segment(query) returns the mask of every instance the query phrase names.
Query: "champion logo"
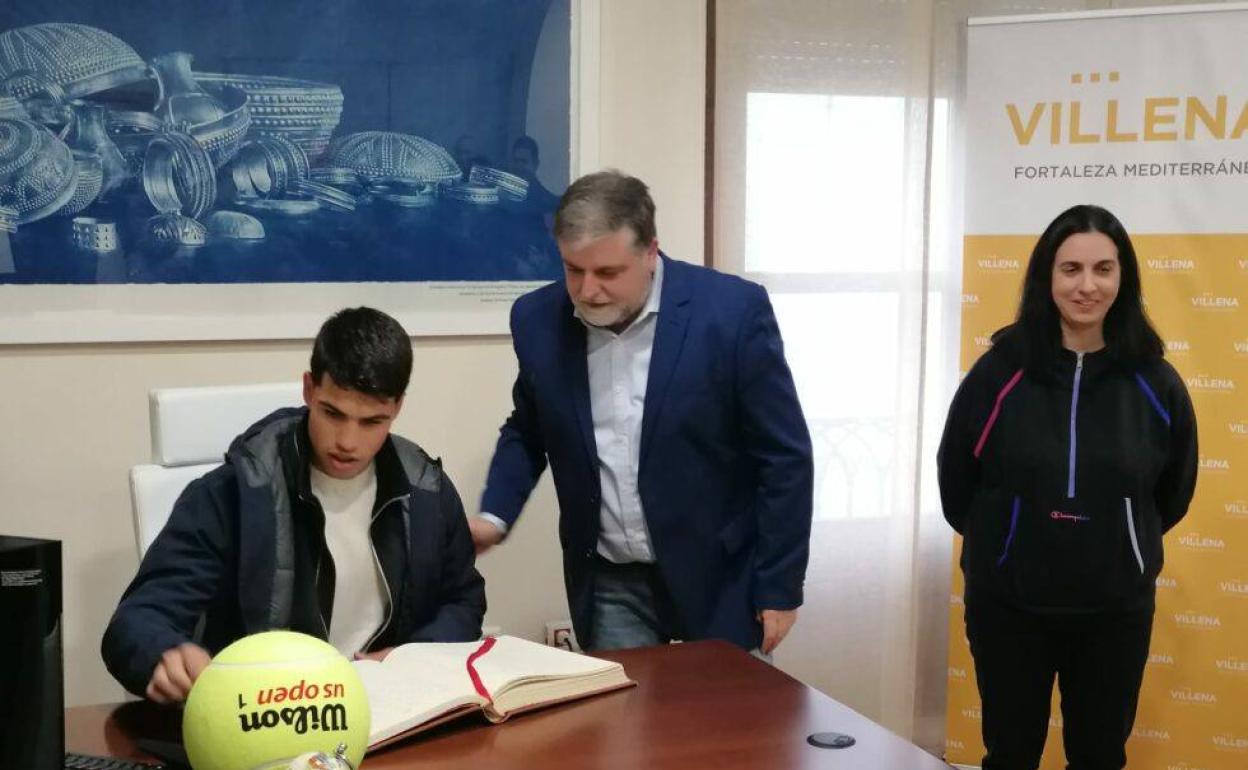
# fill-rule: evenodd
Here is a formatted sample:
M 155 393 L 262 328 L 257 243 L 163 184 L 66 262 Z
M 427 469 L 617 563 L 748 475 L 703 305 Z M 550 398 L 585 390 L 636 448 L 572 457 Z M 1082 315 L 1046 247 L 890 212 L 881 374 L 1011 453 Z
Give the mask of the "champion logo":
M 1186 383 L 1189 389 L 1201 391 L 1230 392 L 1237 390 L 1233 379 L 1222 377 L 1212 377 L 1205 375 L 1199 375 L 1186 378 Z
M 961 295 L 961 303 L 968 305 L 976 305 L 980 303 L 979 297 L 977 294 L 965 293 Z
M 1050 514 L 1051 519 L 1059 521 L 1082 522 L 1091 520 L 1089 516 L 1064 512 L 1056 510 L 1052 510 Z
M 1171 353 L 1188 352 L 1191 350 L 1191 344 L 1186 340 L 1168 340 L 1166 343 L 1166 350 Z
M 987 258 L 977 260 L 977 265 L 980 269 L 993 270 L 1018 270 L 1021 266 L 1019 260 L 1015 259 L 1001 258 L 995 255 L 991 255 Z
M 1248 597 L 1248 582 L 1241 580 L 1232 580 L 1219 581 L 1219 587 L 1222 592 L 1227 594 Z
M 1162 576 L 1158 576 L 1155 581 L 1157 588 L 1177 588 L 1177 581 L 1175 578 Z
M 1225 550 L 1225 541 L 1220 538 L 1208 537 L 1202 536 L 1197 533 L 1188 533 L 1179 538 L 1179 543 L 1188 548 L 1203 550 Z
M 1147 664 L 1156 665 L 1174 666 L 1174 660 L 1172 656 L 1164 653 L 1150 653 Z
M 1134 728 L 1131 733 L 1132 737 L 1145 740 L 1166 741 L 1171 741 L 1168 731 L 1164 729 L 1144 728 Z
M 1190 611 L 1177 613 L 1173 615 L 1176 624 L 1183 626 L 1205 628 L 1220 628 L 1222 625 L 1219 617 L 1215 616 L 1199 614 Z
M 1215 693 L 1195 691 L 1190 688 L 1184 688 L 1182 689 L 1171 689 L 1169 692 L 1171 699 L 1176 702 L 1203 705 L 1215 705 L 1219 702 Z
M 980 708 L 963 708 L 961 711 L 961 715 L 965 718 L 976 720 L 982 720 L 982 712 Z
M 1206 293 L 1201 295 L 1191 297 L 1191 304 L 1195 307 L 1201 309 L 1226 310 L 1239 308 L 1239 301 L 1238 297 L 1228 296 L 1217 296 L 1210 293 Z
M 1216 669 L 1220 671 L 1243 674 L 1248 674 L 1248 660 L 1241 660 L 1233 657 L 1226 659 L 1220 659 L 1214 662 Z
M 1240 500 L 1224 503 L 1224 512 L 1234 517 L 1241 517 L 1248 516 L 1248 502 Z
M 1199 465 L 1200 470 L 1209 471 L 1229 471 L 1231 466 L 1229 460 L 1218 458 L 1200 458 Z
M 966 669 L 952 666 L 948 667 L 948 677 L 955 679 L 967 679 L 967 674 Z
M 1212 736 L 1212 743 L 1219 748 L 1237 751 L 1248 751 L 1248 736 L 1238 736 L 1230 734 L 1221 734 Z
M 1147 267 L 1152 270 L 1161 271 L 1191 271 L 1195 269 L 1195 262 L 1190 259 L 1181 259 L 1165 257 L 1163 258 L 1146 260 Z

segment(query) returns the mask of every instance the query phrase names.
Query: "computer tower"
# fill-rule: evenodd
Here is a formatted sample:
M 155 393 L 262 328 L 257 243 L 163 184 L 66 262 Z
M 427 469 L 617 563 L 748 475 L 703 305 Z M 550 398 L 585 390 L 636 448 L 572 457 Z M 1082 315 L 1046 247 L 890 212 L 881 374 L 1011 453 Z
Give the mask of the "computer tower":
M 0 641 L 0 752 L 5 756 L 0 765 L 27 770 L 61 770 L 64 760 L 64 734 L 62 650 L 62 599 L 61 542 L 0 535 Z

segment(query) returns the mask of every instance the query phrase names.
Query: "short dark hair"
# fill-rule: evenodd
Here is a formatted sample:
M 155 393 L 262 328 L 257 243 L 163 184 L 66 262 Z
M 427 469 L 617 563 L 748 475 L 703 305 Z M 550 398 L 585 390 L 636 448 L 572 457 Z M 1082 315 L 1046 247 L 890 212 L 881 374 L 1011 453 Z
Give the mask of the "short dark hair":
M 398 399 L 405 393 L 412 369 L 412 349 L 409 337 L 397 320 L 378 310 L 366 306 L 340 310 L 324 322 L 313 344 L 310 367 L 313 380 L 320 385 L 323 375 L 328 374 L 335 384 L 373 397 Z
M 517 149 L 527 149 L 531 154 L 535 163 L 540 162 L 540 156 L 538 146 L 535 140 L 531 137 L 526 135 L 522 135 L 515 140 L 512 145 L 512 150 L 513 154 Z
M 636 247 L 646 248 L 656 238 L 655 207 L 647 186 L 641 180 L 613 169 L 582 176 L 566 189 L 555 214 L 553 233 L 557 241 L 572 240 L 607 235 L 628 226 L 634 234 Z
M 1164 344 L 1149 320 L 1143 306 L 1140 273 L 1136 253 L 1124 226 L 1110 211 L 1098 206 L 1085 204 L 1072 207 L 1063 212 L 1049 224 L 1033 248 L 1027 268 L 1016 321 L 992 335 L 994 344 L 1004 344 L 1015 350 L 1028 370 L 1037 374 L 1048 372 L 1061 350 L 1062 336 L 1059 311 L 1052 297 L 1052 275 L 1056 252 L 1070 236 L 1082 233 L 1102 233 L 1115 244 L 1120 268 L 1120 284 L 1117 296 L 1106 315 L 1103 330 L 1107 351 L 1112 359 L 1129 368 L 1164 357 Z

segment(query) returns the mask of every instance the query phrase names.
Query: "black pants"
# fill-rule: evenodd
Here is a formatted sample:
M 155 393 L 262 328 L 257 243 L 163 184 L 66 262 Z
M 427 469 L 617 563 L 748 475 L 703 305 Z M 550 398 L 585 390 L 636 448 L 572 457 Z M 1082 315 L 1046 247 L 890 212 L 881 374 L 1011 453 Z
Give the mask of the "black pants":
M 967 601 L 965 618 L 982 706 L 982 733 L 987 752 L 982 770 L 1034 770 L 1038 767 L 1047 733 L 1054 676 L 1060 689 L 1064 744 L 1068 770 L 1120 770 L 1126 764 L 1125 743 L 1131 732 L 1149 648 L 1153 609 L 1123 613 L 1072 614 L 1052 615 L 1023 611 L 990 601 Z

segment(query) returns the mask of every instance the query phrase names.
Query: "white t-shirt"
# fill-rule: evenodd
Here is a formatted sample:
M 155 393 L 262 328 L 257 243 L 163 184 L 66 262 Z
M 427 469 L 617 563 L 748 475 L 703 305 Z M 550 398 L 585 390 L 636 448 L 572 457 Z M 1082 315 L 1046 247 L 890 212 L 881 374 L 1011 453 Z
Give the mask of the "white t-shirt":
M 332 645 L 349 658 L 364 647 L 383 622 L 387 599 L 383 577 L 373 551 L 370 534 L 371 515 L 375 504 L 377 484 L 375 468 L 371 465 L 352 479 L 338 479 L 325 474 L 314 467 L 310 469 L 312 491 L 321 504 L 325 515 L 325 541 L 333 561 L 336 576 L 329 639 Z

